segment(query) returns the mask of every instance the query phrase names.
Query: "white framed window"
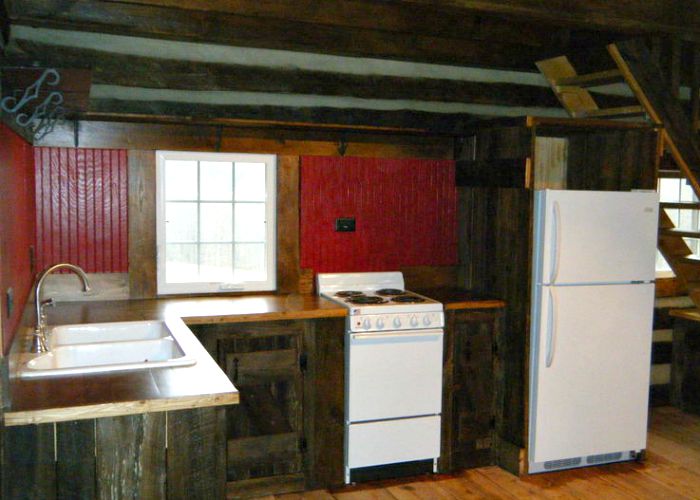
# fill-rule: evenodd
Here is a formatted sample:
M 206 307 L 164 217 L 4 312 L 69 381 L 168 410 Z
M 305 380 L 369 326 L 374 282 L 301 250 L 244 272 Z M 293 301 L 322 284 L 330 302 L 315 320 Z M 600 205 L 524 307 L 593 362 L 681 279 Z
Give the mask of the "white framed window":
M 275 155 L 158 151 L 156 179 L 157 193 L 157 285 L 159 294 L 207 293 L 234 291 L 254 291 L 275 290 L 275 270 L 276 159 Z

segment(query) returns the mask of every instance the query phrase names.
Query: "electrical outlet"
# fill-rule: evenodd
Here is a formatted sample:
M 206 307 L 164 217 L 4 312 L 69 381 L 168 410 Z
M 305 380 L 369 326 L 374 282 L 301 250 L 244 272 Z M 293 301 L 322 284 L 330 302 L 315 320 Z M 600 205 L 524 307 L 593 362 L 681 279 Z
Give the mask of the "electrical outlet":
M 355 217 L 345 217 L 343 218 L 337 218 L 335 221 L 335 232 L 355 232 Z
M 8 318 L 12 315 L 14 307 L 14 292 L 12 287 L 11 287 L 7 289 L 6 294 L 5 301 L 6 299 L 6 314 Z

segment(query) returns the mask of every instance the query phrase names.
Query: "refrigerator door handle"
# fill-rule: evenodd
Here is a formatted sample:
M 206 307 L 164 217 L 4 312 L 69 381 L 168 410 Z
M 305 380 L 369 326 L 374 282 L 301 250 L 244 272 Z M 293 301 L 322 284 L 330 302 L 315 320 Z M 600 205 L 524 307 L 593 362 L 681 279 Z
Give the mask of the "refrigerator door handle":
M 550 306 L 548 313 L 547 336 L 546 368 L 551 367 L 554 358 L 557 328 L 557 315 L 556 310 L 557 306 L 556 293 L 550 286 L 549 291 Z
M 560 238 L 560 229 L 561 221 L 560 206 L 558 201 L 553 202 L 553 215 L 552 238 L 552 253 L 550 275 L 550 284 L 555 284 L 558 276 L 559 268 Z

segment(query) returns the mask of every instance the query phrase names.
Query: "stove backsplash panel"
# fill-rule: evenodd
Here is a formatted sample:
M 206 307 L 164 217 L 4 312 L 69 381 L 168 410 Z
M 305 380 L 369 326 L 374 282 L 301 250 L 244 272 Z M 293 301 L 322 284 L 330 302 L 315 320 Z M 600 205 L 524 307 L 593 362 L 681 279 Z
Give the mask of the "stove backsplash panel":
M 445 266 L 457 264 L 457 239 L 455 170 L 454 161 L 447 160 L 348 158 L 350 157 L 301 157 L 301 266 L 319 272 L 346 272 L 394 270 L 409 266 Z M 354 232 L 336 232 L 335 219 L 355 217 L 356 227 Z

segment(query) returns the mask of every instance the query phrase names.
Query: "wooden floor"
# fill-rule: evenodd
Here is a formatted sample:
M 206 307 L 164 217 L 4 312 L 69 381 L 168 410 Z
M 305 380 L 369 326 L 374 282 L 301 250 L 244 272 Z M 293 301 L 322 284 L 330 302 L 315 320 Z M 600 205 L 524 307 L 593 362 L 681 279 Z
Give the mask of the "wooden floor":
M 700 499 L 700 417 L 683 413 L 674 408 L 655 408 L 651 413 L 648 439 L 647 460 L 643 463 L 626 463 L 543 474 L 520 479 L 496 467 L 473 469 L 454 475 L 427 476 L 407 481 L 382 482 L 331 492 L 324 490 L 267 497 L 276 500 L 310 499 L 317 500 L 405 500 L 428 499 L 446 500 L 459 499 L 537 499 L 541 498 L 613 500 L 618 499 Z

